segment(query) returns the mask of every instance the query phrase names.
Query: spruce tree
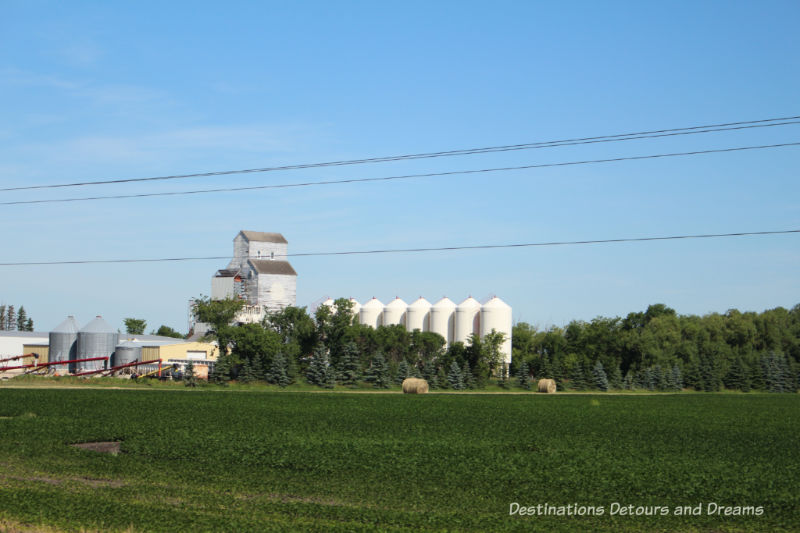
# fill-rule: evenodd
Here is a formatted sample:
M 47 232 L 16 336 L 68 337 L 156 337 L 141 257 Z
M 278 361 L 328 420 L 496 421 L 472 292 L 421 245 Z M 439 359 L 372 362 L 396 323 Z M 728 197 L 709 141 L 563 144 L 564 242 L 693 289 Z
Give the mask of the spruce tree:
M 228 381 L 230 381 L 231 366 L 230 355 L 220 355 L 215 363 L 213 370 L 209 377 L 210 381 L 213 383 L 221 385 L 226 385 Z
M 28 318 L 24 306 L 20 306 L 17 316 L 17 323 L 16 327 L 18 331 L 26 331 Z
M 398 364 L 396 377 L 394 381 L 396 385 L 397 384 L 401 384 L 405 379 L 409 377 L 410 373 L 409 366 L 407 362 L 404 360 Z
M 325 383 L 327 375 L 327 355 L 325 346 L 320 343 L 314 349 L 314 351 L 306 373 L 306 379 L 309 384 L 316 385 L 322 387 Z
M 732 363 L 728 371 L 723 380 L 725 387 L 730 390 L 739 390 L 743 391 L 750 386 L 745 382 L 749 381 L 749 373 L 745 366 L 741 357 L 737 357 Z
M 266 376 L 261 360 L 263 359 L 259 356 L 255 356 L 251 362 L 251 368 L 253 379 L 257 381 L 266 380 Z
M 449 385 L 445 371 L 443 366 L 439 366 L 436 376 L 436 380 L 438 387 L 443 389 L 447 389 Z
M 463 377 L 461 373 L 461 370 L 458 365 L 455 361 L 453 361 L 449 370 L 447 378 L 448 383 L 450 387 L 454 390 L 461 390 L 464 388 Z
M 674 391 L 681 391 L 684 386 L 684 382 L 681 370 L 678 365 L 674 365 L 670 373 L 670 381 Z
M 16 328 L 16 316 L 15 309 L 13 305 L 8 305 L 6 313 L 6 330 L 10 331 L 14 331 Z
M 617 390 L 621 389 L 623 385 L 623 379 L 619 363 L 614 365 L 614 366 L 609 377 L 609 384 L 610 388 Z
M 236 379 L 241 383 L 250 383 L 256 380 L 253 371 L 250 361 L 246 359 L 241 366 L 238 378 Z
M 663 391 L 668 390 L 668 386 L 666 373 L 660 364 L 653 367 L 653 376 L 654 386 L 656 390 Z
M 508 369 L 506 363 L 502 362 L 499 369 L 498 385 L 504 389 L 508 387 Z
M 430 390 L 437 389 L 439 385 L 437 377 L 436 366 L 430 361 L 426 361 L 423 366 L 422 374 L 422 378 L 428 382 Z
M 0 331 L 5 331 L 6 329 L 6 306 L 4 305 L 0 305 Z
M 625 376 L 624 380 L 623 381 L 623 388 L 626 390 L 632 390 L 634 387 L 634 378 L 633 371 L 629 369 Z
M 273 358 L 269 372 L 272 382 L 282 388 L 284 388 L 290 384 L 291 380 L 287 372 L 288 366 L 287 357 L 281 352 L 277 352 Z
M 371 382 L 375 388 L 384 389 L 389 388 L 391 382 L 390 369 L 388 364 L 381 353 L 379 353 L 374 357 L 365 377 L 367 381 Z
M 464 383 L 464 388 L 472 390 L 476 385 L 474 375 L 473 375 L 468 362 L 465 362 L 462 371 L 462 375 Z
M 520 387 L 526 390 L 530 390 L 531 387 L 530 382 L 530 375 L 529 367 L 528 363 L 523 361 L 520 366 L 518 372 L 518 380 Z
M 598 359 L 596 362 L 592 371 L 594 384 L 594 387 L 602 391 L 607 391 L 609 387 L 607 376 L 601 361 Z
M 587 385 L 583 370 L 582 364 L 580 362 L 576 362 L 576 363 L 571 374 L 571 387 L 575 390 L 582 391 L 580 390 L 585 390 Z
M 356 385 L 361 376 L 358 349 L 355 343 L 349 342 L 343 346 L 339 364 L 338 381 L 342 384 L 346 386 L 352 387 Z
M 195 373 L 193 361 L 189 361 L 185 369 L 183 380 L 185 386 L 194 388 L 198 385 L 198 380 Z
M 766 386 L 764 374 L 762 365 L 760 359 L 756 359 L 750 362 L 749 368 L 749 372 L 750 378 L 751 388 L 755 390 L 765 390 Z

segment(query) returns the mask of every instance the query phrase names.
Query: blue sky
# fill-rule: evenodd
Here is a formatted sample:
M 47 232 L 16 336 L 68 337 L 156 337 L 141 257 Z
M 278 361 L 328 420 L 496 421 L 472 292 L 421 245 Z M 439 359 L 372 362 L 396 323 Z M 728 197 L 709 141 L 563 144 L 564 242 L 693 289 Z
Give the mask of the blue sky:
M 251 2 L 57 2 L 5 0 L 0 18 L 0 178 L 3 187 L 247 168 L 531 142 L 787 116 L 800 115 L 800 39 L 798 2 Z M 799 147 L 770 150 L 436 178 L 255 192 L 1 207 L 0 262 L 229 255 L 239 229 L 282 232 L 290 242 L 290 253 L 589 239 L 800 228 Z M 790 307 L 800 302 L 800 236 L 790 236 L 376 256 L 294 258 L 300 306 L 322 297 L 455 299 L 496 294 L 513 306 L 514 318 L 542 326 L 623 314 L 661 301 L 685 314 Z M 71 313 L 83 324 L 99 313 L 119 328 L 127 315 L 186 331 L 187 299 L 210 292 L 210 275 L 226 261 L 0 268 L 0 303 L 24 305 L 39 329 L 49 330 Z M 188 190 L 535 164 L 800 141 L 800 125 L 725 133 L 402 162 L 148 183 L 0 193 L 0 201 Z

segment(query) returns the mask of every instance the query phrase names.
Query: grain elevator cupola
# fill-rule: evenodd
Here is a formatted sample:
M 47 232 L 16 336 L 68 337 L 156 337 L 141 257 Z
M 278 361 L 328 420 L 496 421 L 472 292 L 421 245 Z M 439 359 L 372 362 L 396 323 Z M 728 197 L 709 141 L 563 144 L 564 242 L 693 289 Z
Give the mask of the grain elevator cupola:
M 297 273 L 287 260 L 288 242 L 280 233 L 272 233 L 241 230 L 235 238 L 233 258 L 225 269 L 218 270 L 212 279 L 212 299 L 237 298 L 245 300 L 249 306 L 257 306 L 267 312 L 278 311 L 288 306 L 296 306 L 296 289 Z

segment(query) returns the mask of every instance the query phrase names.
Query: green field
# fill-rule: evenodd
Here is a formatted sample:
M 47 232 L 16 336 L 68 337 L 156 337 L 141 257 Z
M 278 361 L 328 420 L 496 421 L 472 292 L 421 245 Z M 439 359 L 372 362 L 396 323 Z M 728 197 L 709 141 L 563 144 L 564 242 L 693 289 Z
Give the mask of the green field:
M 426 395 L 325 393 L 206 390 L 0 389 L 0 528 L 73 530 L 194 531 L 534 531 L 800 531 L 800 395 L 560 395 L 432 394 Z M 603 516 L 508 516 L 512 501 L 528 507 L 542 504 L 604 507 Z M 670 507 L 667 516 L 611 516 L 614 504 Z M 763 506 L 762 516 L 707 516 L 710 502 L 726 506 Z M 121 454 L 113 455 L 72 448 L 68 444 L 89 441 L 121 441 Z M 674 516 L 674 506 L 703 506 L 701 516 Z

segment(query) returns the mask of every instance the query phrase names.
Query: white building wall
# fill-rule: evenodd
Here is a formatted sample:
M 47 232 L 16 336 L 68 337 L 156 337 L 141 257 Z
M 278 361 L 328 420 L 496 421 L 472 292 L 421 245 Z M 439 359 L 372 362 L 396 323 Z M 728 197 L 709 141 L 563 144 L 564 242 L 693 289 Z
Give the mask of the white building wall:
M 257 302 L 271 312 L 280 310 L 288 306 L 296 306 L 296 287 L 297 277 L 289 275 L 265 274 L 254 275 L 257 280 L 256 288 Z
M 23 344 L 49 344 L 49 333 L 35 332 L 25 332 L 5 331 L 0 333 L 0 359 L 18 355 L 23 355 Z M 0 366 L 13 365 L 14 363 L 10 362 L 8 363 L 0 363 Z
M 223 299 L 232 298 L 235 296 L 234 291 L 234 277 L 220 277 L 214 276 L 212 279 L 211 298 L 216 300 Z

